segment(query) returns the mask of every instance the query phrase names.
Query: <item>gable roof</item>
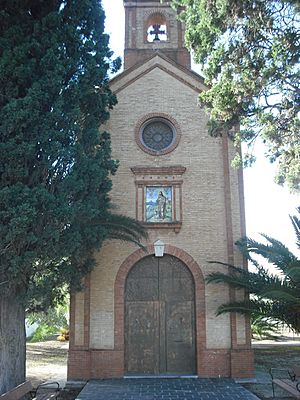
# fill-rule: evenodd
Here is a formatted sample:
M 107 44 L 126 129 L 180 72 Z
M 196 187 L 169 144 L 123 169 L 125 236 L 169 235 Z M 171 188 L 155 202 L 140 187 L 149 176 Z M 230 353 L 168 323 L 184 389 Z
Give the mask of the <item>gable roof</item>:
M 204 83 L 203 77 L 191 70 L 187 69 L 170 59 L 161 52 L 156 50 L 155 53 L 147 60 L 135 65 L 119 74 L 110 81 L 110 86 L 113 92 L 117 94 L 129 85 L 154 69 L 159 68 L 191 88 L 198 93 L 207 90 L 208 88 Z

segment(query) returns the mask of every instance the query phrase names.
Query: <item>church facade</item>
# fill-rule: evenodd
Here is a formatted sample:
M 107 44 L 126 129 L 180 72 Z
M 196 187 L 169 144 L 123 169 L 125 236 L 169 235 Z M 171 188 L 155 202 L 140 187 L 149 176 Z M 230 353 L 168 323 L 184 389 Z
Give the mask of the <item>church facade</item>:
M 197 375 L 201 377 L 249 377 L 254 374 L 249 321 L 236 314 L 216 316 L 218 306 L 243 294 L 231 290 L 225 285 L 206 284 L 205 276 L 221 267 L 208 262 L 214 260 L 240 265 L 244 262 L 234 247 L 234 242 L 245 234 L 244 207 L 242 173 L 229 167 L 234 151 L 227 138 L 213 138 L 208 135 L 207 126 L 208 117 L 198 102 L 199 93 L 206 89 L 201 77 L 191 70 L 190 55 L 184 45 L 184 28 L 178 20 L 176 11 L 166 2 L 161 5 L 160 0 L 124 0 L 126 22 L 124 72 L 111 80 L 111 88 L 118 98 L 118 104 L 113 111 L 107 129 L 111 133 L 113 157 L 121 162 L 117 174 L 113 179 L 112 202 L 118 206 L 117 212 L 133 217 L 145 224 L 149 235 L 145 251 L 131 244 L 108 240 L 96 256 L 97 266 L 85 280 L 85 290 L 72 296 L 70 325 L 71 335 L 68 365 L 68 380 L 132 376 L 168 376 Z

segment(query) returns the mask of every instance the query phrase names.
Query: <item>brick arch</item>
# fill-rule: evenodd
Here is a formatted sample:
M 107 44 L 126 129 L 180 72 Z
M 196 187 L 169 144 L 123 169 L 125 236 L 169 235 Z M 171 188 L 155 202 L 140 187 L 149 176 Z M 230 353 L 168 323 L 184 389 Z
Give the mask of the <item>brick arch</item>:
M 203 366 L 201 368 L 203 353 L 206 348 L 206 334 L 205 311 L 205 286 L 203 274 L 199 266 L 193 258 L 188 253 L 183 250 L 171 245 L 165 245 L 165 254 L 167 254 L 175 257 L 182 261 L 190 271 L 193 277 L 195 285 L 195 302 L 196 324 L 196 339 L 197 365 L 198 375 Z M 116 277 L 114 289 L 114 318 L 115 322 L 114 335 L 115 350 L 120 351 L 123 355 L 123 370 L 124 368 L 124 304 L 125 284 L 127 276 L 132 267 L 140 260 L 146 256 L 154 254 L 154 245 L 147 246 L 147 251 L 140 249 L 131 254 L 121 265 Z
M 167 11 L 163 8 L 159 8 L 155 7 L 157 8 L 152 8 L 148 10 L 145 11 L 143 15 L 145 21 L 147 22 L 152 18 L 150 17 L 155 16 L 160 15 L 166 22 L 168 19 L 168 15 Z
M 163 13 L 159 12 L 154 12 L 149 15 L 147 19 L 146 24 L 148 27 L 154 24 L 166 25 L 167 22 L 167 18 L 166 17 Z

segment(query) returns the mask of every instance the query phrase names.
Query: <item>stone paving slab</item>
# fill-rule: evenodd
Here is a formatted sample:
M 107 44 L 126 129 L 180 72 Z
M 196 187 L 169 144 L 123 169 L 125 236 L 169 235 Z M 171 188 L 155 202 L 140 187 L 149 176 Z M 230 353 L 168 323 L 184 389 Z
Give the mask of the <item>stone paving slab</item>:
M 178 378 L 166 379 L 159 378 L 153 379 L 141 378 L 139 379 L 116 379 L 94 380 L 89 381 L 80 393 L 76 400 L 168 400 L 260 400 L 256 396 L 235 382 L 231 379 Z

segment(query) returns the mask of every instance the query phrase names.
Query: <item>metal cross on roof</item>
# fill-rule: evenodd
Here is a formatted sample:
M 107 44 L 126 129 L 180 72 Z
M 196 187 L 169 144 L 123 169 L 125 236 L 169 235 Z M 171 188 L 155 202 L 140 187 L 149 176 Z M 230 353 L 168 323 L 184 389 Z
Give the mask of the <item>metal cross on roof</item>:
M 153 25 L 153 29 L 154 30 L 150 31 L 150 35 L 155 35 L 154 39 L 152 40 L 155 41 L 160 41 L 159 35 L 165 34 L 165 30 L 160 30 L 161 25 L 157 24 L 155 24 Z

